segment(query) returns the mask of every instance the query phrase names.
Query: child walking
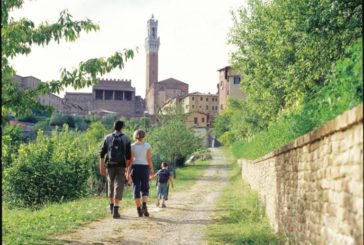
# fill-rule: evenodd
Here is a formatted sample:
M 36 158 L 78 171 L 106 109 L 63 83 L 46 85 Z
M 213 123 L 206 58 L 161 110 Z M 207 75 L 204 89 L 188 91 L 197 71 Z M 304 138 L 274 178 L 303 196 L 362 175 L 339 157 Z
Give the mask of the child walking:
M 164 161 L 161 165 L 161 169 L 157 171 L 157 172 L 153 177 L 153 178 L 158 177 L 157 190 L 157 199 L 156 206 L 159 207 L 160 207 L 160 200 L 162 200 L 161 208 L 166 208 L 165 201 L 167 200 L 168 190 L 168 185 L 170 182 L 173 189 L 174 187 L 172 178 L 170 175 L 168 168 L 168 164 L 165 162 Z

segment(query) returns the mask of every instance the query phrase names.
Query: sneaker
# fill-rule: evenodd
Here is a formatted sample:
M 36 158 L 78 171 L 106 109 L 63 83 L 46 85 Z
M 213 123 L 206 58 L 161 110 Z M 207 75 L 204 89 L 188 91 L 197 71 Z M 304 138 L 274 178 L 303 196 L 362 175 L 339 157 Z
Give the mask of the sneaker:
M 113 211 L 113 218 L 116 219 L 120 218 L 121 217 L 118 211 L 119 206 L 118 208 L 118 206 L 114 206 Z
M 162 208 L 166 208 L 166 206 L 163 202 L 162 207 Z
M 141 210 L 143 214 L 145 217 L 149 217 L 149 213 L 147 209 L 147 206 L 143 206 Z
M 137 208 L 138 216 L 140 217 L 144 216 L 143 215 L 141 208 L 139 208 L 141 207 Z

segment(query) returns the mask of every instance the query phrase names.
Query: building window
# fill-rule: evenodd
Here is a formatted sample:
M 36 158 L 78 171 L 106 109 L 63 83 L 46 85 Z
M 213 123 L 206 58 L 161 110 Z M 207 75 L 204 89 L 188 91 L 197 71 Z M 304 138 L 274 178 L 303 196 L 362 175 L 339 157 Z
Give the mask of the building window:
M 198 118 L 196 117 L 194 117 L 194 124 L 197 124 L 198 122 Z
M 223 104 L 221 104 L 220 107 L 221 110 L 223 110 Z
M 192 95 L 192 101 L 194 101 L 194 97 Z
M 125 95 L 125 100 L 130 101 L 132 100 L 132 92 L 130 91 L 124 91 Z
M 201 119 L 203 123 L 205 122 L 205 118 L 204 117 L 202 118 Z
M 96 100 L 103 100 L 103 90 L 97 90 L 95 91 L 96 93 Z
M 233 79 L 233 83 L 236 84 L 240 84 L 241 78 L 238 76 L 234 76 Z
M 206 102 L 208 102 L 208 98 L 206 96 Z
M 203 97 L 200 97 L 200 101 L 203 101 Z
M 194 105 L 192 105 L 192 109 L 194 109 Z
M 105 91 L 105 100 L 112 100 L 113 98 L 113 91 Z
M 210 109 L 209 108 L 207 104 L 206 106 L 206 110 Z
M 123 100 L 123 91 L 115 91 L 115 100 Z

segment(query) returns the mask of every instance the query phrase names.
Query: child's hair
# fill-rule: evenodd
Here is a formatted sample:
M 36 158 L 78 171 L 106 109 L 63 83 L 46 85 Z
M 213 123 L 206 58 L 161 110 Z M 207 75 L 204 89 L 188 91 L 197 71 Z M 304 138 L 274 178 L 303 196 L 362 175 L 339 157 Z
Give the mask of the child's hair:
M 164 162 L 162 162 L 161 165 L 161 167 L 168 167 L 168 163 Z
M 133 137 L 135 140 L 139 139 L 139 140 L 144 138 L 145 136 L 145 132 L 143 130 L 139 129 L 138 129 L 134 132 Z

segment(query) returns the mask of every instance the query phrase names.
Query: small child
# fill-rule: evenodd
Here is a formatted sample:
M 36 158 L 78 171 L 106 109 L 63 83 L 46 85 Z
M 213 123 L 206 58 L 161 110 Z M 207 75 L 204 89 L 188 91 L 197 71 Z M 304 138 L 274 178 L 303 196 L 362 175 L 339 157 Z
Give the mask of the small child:
M 153 176 L 153 178 L 158 176 L 157 193 L 157 199 L 156 206 L 159 207 L 160 205 L 160 201 L 162 198 L 162 208 L 166 208 L 165 201 L 167 200 L 168 190 L 168 183 L 170 182 L 173 189 L 174 187 L 173 182 L 168 169 L 168 164 L 165 162 L 164 161 L 161 165 L 161 169 Z

